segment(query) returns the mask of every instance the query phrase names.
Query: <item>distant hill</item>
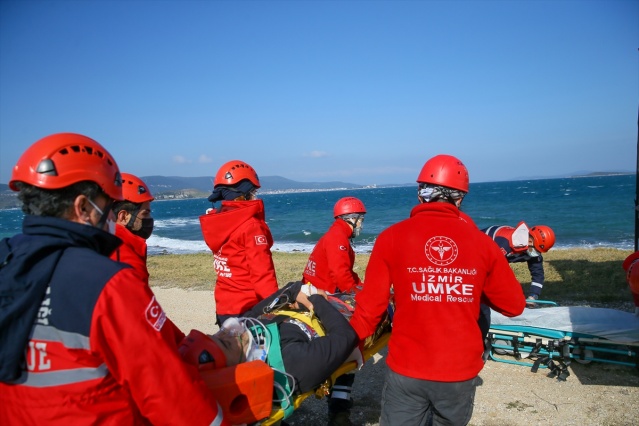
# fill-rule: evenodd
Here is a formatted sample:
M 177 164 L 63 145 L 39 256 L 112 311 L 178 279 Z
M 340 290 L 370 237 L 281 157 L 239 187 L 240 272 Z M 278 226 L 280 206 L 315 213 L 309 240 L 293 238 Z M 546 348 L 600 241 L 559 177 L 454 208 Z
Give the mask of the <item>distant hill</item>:
M 209 196 L 213 188 L 213 177 L 207 176 L 201 177 L 151 176 L 141 177 L 146 182 L 156 199 L 203 198 Z M 336 190 L 341 189 L 356 189 L 368 187 L 361 185 L 339 181 L 325 182 L 301 182 L 292 180 L 279 176 L 266 176 L 260 178 L 261 187 L 260 192 L 265 193 Z M 16 192 L 10 190 L 7 184 L 0 183 L 0 209 L 20 207 Z M 512 179 L 512 180 L 533 179 L 571 178 L 594 176 L 606 176 L 611 175 L 634 174 L 634 172 L 622 172 L 577 172 L 567 175 L 551 177 L 532 177 Z M 404 186 L 402 185 L 379 185 L 379 187 L 392 186 Z
M 209 196 L 213 188 L 213 177 L 193 177 L 157 176 L 146 176 L 142 178 L 149 187 L 154 196 L 158 199 L 183 198 L 195 198 L 204 197 Z M 363 188 L 364 186 L 356 184 L 338 181 L 328 182 L 301 182 L 292 180 L 279 176 L 265 176 L 260 178 L 261 187 L 259 192 L 266 193 L 293 191 L 311 191 L 345 189 Z
M 141 178 L 148 186 L 155 198 L 159 200 L 166 199 L 203 198 L 211 194 L 213 187 L 213 177 L 187 177 L 165 176 L 145 176 Z M 292 180 L 279 176 L 260 177 L 261 188 L 260 193 L 270 193 L 294 191 L 313 191 L 362 188 L 365 186 L 339 181 L 327 182 L 301 182 Z M 0 184 L 0 208 L 11 208 L 20 207 L 16 192 L 10 190 L 7 184 Z

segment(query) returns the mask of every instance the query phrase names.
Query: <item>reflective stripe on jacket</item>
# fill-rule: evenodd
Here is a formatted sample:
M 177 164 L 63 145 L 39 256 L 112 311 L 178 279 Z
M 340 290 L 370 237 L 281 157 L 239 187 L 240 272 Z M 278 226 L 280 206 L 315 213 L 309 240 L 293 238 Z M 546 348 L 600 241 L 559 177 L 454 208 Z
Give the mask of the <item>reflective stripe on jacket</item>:
M 45 424 L 49 425 L 96 424 L 134 425 L 141 424 L 224 424 L 220 417 L 221 411 L 195 369 L 184 364 L 179 357 L 172 328 L 165 326 L 166 316 L 148 286 L 137 277 L 131 268 L 111 260 L 94 247 L 96 240 L 86 236 L 95 233 L 96 228 L 63 220 L 28 219 L 24 227 L 30 238 L 15 240 L 15 244 L 8 245 L 15 254 L 12 261 L 29 263 L 29 253 L 53 237 L 70 241 L 71 245 L 64 249 L 52 273 L 42 301 L 37 303 L 37 313 L 27 342 L 8 342 L 8 344 L 26 346 L 26 357 L 20 377 L 11 383 L 0 383 L 0 424 Z M 3 282 L 21 282 L 21 276 L 2 275 Z M 100 230 L 96 231 L 106 236 L 114 237 Z

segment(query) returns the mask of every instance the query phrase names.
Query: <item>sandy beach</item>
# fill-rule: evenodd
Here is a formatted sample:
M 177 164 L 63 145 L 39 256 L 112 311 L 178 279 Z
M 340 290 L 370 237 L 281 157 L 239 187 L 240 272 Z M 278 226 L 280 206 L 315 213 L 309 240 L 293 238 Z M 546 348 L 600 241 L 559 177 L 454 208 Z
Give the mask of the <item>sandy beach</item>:
M 492 361 L 488 361 L 480 374 L 482 382 L 477 391 L 471 425 L 504 426 L 525 424 L 540 425 L 634 425 L 639 424 L 639 373 L 635 368 L 595 362 L 585 365 L 574 363 L 569 367 L 570 375 L 565 382 L 547 376 L 547 369 L 532 373 L 528 367 Z M 153 287 L 153 291 L 169 317 L 185 332 L 194 328 L 211 334 L 218 329 L 214 324 L 214 304 L 212 291 L 192 291 L 175 288 L 165 288 Z M 350 417 L 355 425 L 378 425 L 381 394 L 386 368 L 383 352 L 370 359 L 357 375 L 353 392 L 355 403 Z M 326 424 L 326 402 L 312 397 L 307 399 L 287 422 L 293 426 Z M 442 350 L 454 350 L 454 348 L 442 348 Z

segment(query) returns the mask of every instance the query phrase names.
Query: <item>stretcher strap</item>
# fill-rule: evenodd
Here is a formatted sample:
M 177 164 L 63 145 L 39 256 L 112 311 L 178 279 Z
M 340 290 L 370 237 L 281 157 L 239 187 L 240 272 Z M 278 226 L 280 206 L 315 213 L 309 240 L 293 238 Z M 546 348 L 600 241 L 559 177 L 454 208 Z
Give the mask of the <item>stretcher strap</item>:
M 569 360 L 564 362 L 562 359 L 564 359 L 566 354 L 565 349 L 566 345 L 565 342 L 556 342 L 553 340 L 548 340 L 548 356 L 543 356 L 536 359 L 531 368 L 531 372 L 536 373 L 540 365 L 544 365 L 550 370 L 549 377 L 555 377 L 559 380 L 565 381 L 570 374 L 567 367 L 571 364 Z M 555 349 L 556 345 L 560 353 L 560 359 L 553 359 L 552 355 Z M 539 339 L 536 343 L 539 344 Z M 568 358 L 569 356 L 569 350 L 568 352 Z
M 280 315 L 291 318 L 296 319 L 302 322 L 313 329 L 314 332 L 321 337 L 326 335 L 325 331 L 322 325 L 318 319 L 312 313 L 306 312 L 297 311 L 281 309 L 273 313 Z

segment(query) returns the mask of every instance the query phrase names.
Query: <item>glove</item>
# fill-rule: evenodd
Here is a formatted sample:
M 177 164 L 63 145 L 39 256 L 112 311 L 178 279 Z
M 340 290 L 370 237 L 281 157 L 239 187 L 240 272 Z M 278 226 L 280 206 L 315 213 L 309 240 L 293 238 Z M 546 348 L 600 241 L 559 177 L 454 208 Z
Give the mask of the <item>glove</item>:
M 360 341 L 348 358 L 347 358 L 345 362 L 355 361 L 357 365 L 358 370 L 362 368 L 365 362 L 363 354 L 364 345 L 364 341 Z

